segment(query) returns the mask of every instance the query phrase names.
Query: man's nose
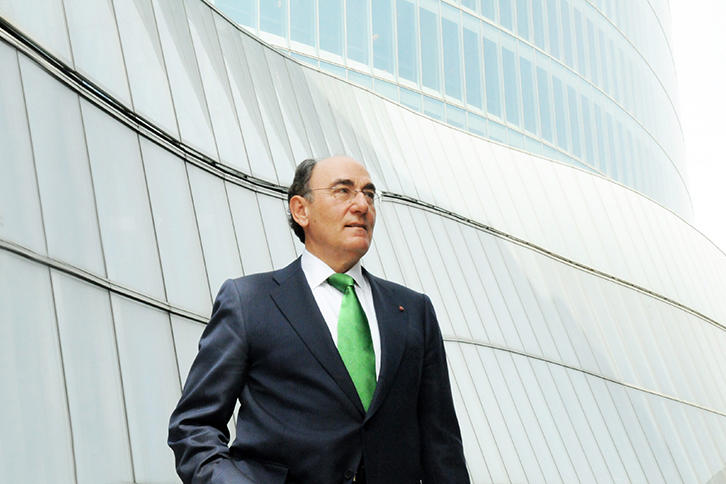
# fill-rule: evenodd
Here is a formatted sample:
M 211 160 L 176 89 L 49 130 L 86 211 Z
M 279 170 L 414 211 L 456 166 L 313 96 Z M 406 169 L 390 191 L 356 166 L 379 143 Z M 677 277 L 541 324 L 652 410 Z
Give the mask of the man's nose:
M 357 210 L 363 213 L 367 212 L 370 207 L 363 191 L 357 191 L 351 201 L 353 207 L 357 208 Z

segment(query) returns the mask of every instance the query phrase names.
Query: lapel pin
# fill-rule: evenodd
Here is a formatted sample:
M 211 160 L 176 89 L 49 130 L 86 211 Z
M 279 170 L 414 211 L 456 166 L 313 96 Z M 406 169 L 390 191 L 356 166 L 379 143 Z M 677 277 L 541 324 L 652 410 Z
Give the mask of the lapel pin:
M 403 306 L 399 306 L 399 311 L 404 311 L 404 307 Z

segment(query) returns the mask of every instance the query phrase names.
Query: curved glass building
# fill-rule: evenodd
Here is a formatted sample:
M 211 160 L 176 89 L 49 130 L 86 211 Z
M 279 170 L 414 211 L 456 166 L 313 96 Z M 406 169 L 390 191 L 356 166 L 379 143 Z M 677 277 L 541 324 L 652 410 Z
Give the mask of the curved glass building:
M 226 278 L 284 267 L 303 250 L 286 224 L 285 192 L 297 163 L 306 158 L 345 153 L 365 163 L 382 194 L 374 243 L 363 263 L 371 272 L 428 294 L 434 302 L 443 332 L 469 472 L 473 483 L 725 483 L 726 469 L 726 256 L 692 226 L 668 29 L 668 2 L 652 0 L 463 0 L 461 5 L 429 0 L 269 0 L 207 3 L 202 0 L 0 0 L 0 483 L 178 483 L 166 429 L 218 289 Z
M 377 92 L 416 111 L 494 141 L 599 173 L 645 194 L 689 220 L 691 213 L 681 129 L 677 112 L 677 85 L 669 38 L 669 9 L 666 1 L 568 0 L 345 0 L 216 0 L 216 5 L 232 19 L 259 37 L 291 53 L 294 57 Z

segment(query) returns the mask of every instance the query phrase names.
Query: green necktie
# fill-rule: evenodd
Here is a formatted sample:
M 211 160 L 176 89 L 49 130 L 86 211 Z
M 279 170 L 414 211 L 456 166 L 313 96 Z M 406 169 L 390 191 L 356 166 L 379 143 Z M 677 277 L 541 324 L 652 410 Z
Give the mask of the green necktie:
M 369 325 L 364 311 L 354 290 L 354 279 L 349 275 L 337 273 L 328 278 L 329 283 L 344 294 L 340 310 L 337 330 L 338 350 L 355 386 L 365 410 L 369 408 L 376 386 L 375 357 Z

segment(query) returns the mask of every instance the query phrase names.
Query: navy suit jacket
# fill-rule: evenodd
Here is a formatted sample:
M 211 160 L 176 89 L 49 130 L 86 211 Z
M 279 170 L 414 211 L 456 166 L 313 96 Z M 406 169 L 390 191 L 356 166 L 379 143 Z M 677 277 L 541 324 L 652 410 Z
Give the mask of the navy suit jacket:
M 282 270 L 227 281 L 222 287 L 214 305 L 212 317 L 200 340 L 198 356 L 192 366 L 179 403 L 170 420 L 169 443 L 176 455 L 177 470 L 185 483 L 350 483 L 360 461 L 364 458 L 368 484 L 445 483 L 469 483 L 459 429 L 453 405 L 442 337 L 429 297 L 368 274 L 381 336 L 381 370 L 369 412 L 365 412 L 297 259 Z M 240 403 L 234 443 L 228 447 L 229 435 L 227 425 L 238 399 Z

